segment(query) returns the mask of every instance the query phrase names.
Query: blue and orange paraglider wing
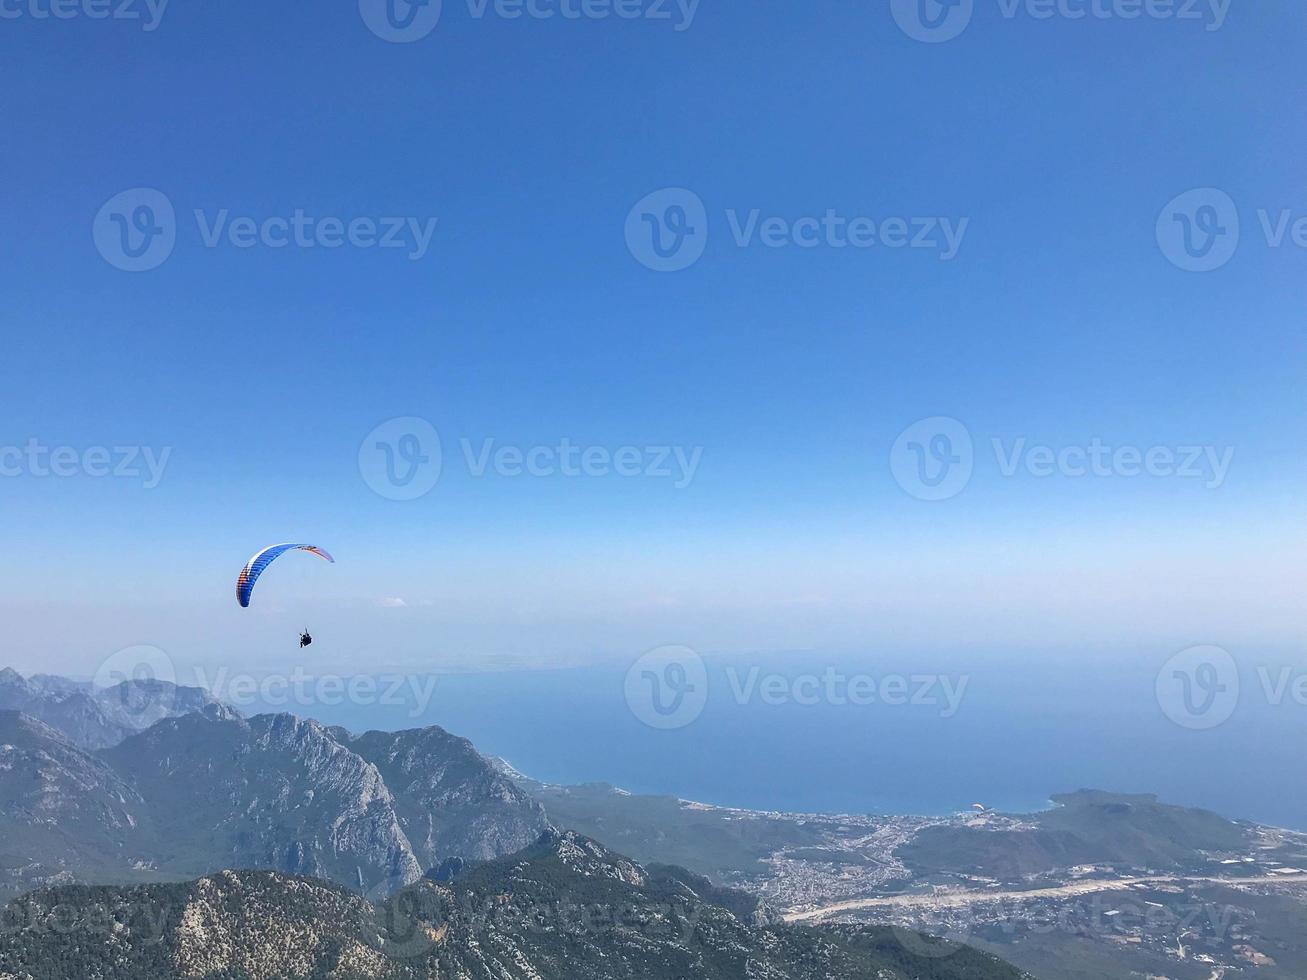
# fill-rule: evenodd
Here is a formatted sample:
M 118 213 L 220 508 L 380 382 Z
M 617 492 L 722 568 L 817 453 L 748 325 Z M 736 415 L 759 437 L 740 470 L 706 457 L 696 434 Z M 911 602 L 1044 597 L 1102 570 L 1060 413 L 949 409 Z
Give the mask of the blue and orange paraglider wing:
M 238 577 L 236 588 L 236 596 L 241 607 L 249 607 L 255 584 L 263 572 L 270 564 L 287 551 L 300 550 L 309 552 L 329 562 L 334 563 L 334 558 L 322 548 L 313 545 L 288 543 L 270 546 L 255 554 L 242 569 Z

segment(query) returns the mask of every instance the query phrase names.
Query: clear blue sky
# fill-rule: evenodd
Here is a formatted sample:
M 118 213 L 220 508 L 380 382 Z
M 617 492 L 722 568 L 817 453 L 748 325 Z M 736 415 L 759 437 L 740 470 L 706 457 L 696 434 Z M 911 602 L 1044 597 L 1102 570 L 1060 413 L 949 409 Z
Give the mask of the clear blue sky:
M 131 21 L 34 18 L 43 0 L 24 0 L 0 26 L 5 384 L 2 445 L 173 447 L 161 482 L 22 474 L 1 478 L 4 616 L 14 663 L 89 672 L 106 651 L 152 641 L 184 657 L 289 658 L 282 636 L 310 615 L 334 663 L 506 656 L 536 663 L 678 643 L 721 649 L 917 644 L 1072 648 L 1081 643 L 1294 643 L 1302 638 L 1306 248 L 1266 246 L 1256 210 L 1306 215 L 1303 37 L 1307 11 L 1295 3 L 1237 3 L 1218 31 L 1199 21 L 1004 17 L 999 0 L 981 0 L 961 37 L 933 45 L 909 38 L 881 2 L 702 0 L 693 22 L 474 17 L 463 0 L 446 0 L 440 25 L 422 41 L 387 44 L 367 28 L 356 5 L 171 4 L 153 32 Z M 1096 436 L 1115 447 L 1232 446 L 1236 455 L 1220 488 L 1181 478 L 1002 476 L 990 440 L 1084 447 Z M 928 250 L 736 247 L 727 215 L 967 218 L 966 239 L 951 262 Z M 429 252 L 416 262 L 391 249 L 204 246 L 193 211 L 207 215 L 439 218 Z M 471 476 L 458 442 L 556 446 L 564 437 L 581 446 L 703 448 L 695 479 Z M 1238 202 L 1243 236 L 1234 259 L 1213 273 L 1183 272 L 1160 250 L 1154 228 L 1167 201 L 1201 186 L 1219 188 Z M 441 482 L 417 501 L 384 500 L 359 477 L 358 446 L 373 427 L 400 415 L 427 418 L 442 436 Z M 975 477 L 952 500 L 924 502 L 903 491 L 888 462 L 898 434 L 933 415 L 960 419 L 976 441 Z M 635 202 L 666 186 L 692 189 L 707 207 L 707 251 L 688 270 L 658 274 L 632 257 L 623 228 Z M 125 273 L 98 253 L 91 227 L 106 200 L 137 186 L 158 189 L 177 209 L 176 248 L 157 269 Z M 277 540 L 311 540 L 337 552 L 338 566 L 287 570 L 262 609 L 237 610 L 230 583 L 251 552 Z

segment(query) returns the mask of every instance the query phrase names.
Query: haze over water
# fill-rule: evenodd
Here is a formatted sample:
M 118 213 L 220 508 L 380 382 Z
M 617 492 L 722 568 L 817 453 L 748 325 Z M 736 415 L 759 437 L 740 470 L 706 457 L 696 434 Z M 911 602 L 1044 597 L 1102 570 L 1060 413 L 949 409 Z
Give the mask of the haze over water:
M 1241 665 L 1242 693 L 1231 718 L 1210 731 L 1196 731 L 1170 719 L 1156 697 L 1156 676 L 1169 654 L 1086 658 L 1073 669 L 1062 656 L 1041 663 L 993 654 L 926 657 L 816 657 L 811 654 L 755 658 L 706 658 L 710 695 L 698 719 L 674 730 L 655 730 L 636 717 L 625 696 L 626 666 L 441 675 L 426 711 L 414 716 L 415 699 L 403 706 L 275 706 L 359 730 L 437 724 L 472 739 L 483 752 L 500 755 L 531 777 L 557 783 L 609 782 L 632 792 L 658 793 L 723 805 L 804 812 L 941 814 L 967 809 L 975 801 L 1013 813 L 1043 809 L 1052 794 L 1089 788 L 1157 794 L 1169 802 L 1205 807 L 1229 816 L 1307 830 L 1307 793 L 1303 793 L 1301 735 L 1307 710 L 1287 696 L 1279 707 L 1268 702 L 1256 669 L 1267 664 L 1273 678 L 1286 667 L 1298 674 L 1291 651 L 1265 652 Z M 844 688 L 844 703 L 833 703 L 803 678 L 821 678 L 827 669 L 844 678 L 906 678 L 906 704 L 852 704 L 851 688 Z M 926 692 L 923 678 L 939 675 L 964 690 L 952 716 L 942 680 Z M 933 696 L 937 703 L 910 703 Z

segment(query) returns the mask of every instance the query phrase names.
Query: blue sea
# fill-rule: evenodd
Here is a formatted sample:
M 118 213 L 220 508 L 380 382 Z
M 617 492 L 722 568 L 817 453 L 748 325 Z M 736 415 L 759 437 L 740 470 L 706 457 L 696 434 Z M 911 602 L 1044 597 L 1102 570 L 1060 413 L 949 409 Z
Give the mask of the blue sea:
M 410 688 L 402 703 L 271 704 L 357 731 L 440 724 L 539 780 L 560 783 L 607 782 L 634 792 L 662 794 L 744 808 L 809 812 L 945 814 L 978 803 L 1013 813 L 1044 809 L 1053 794 L 1086 788 L 1155 793 L 1170 803 L 1207 807 L 1228 816 L 1307 830 L 1307 710 L 1288 696 L 1273 705 L 1257 668 L 1275 679 L 1302 675 L 1289 656 L 1264 655 L 1239 665 L 1240 698 L 1229 719 L 1206 730 L 1169 717 L 1157 694 L 1157 678 L 1166 656 L 1033 657 L 972 654 L 925 658 L 793 655 L 764 658 L 708 658 L 692 686 L 704 695 L 665 728 L 638 698 L 643 670 L 628 678 L 629 665 L 437 675 L 429 704 L 420 713 Z M 662 707 L 674 705 L 669 687 Z

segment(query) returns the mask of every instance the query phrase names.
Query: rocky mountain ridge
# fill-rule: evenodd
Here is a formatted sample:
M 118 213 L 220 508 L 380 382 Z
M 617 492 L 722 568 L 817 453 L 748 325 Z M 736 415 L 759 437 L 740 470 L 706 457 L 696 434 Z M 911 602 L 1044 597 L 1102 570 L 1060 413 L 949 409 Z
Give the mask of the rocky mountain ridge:
M 437 728 L 357 736 L 285 713 L 246 717 L 206 696 L 174 701 L 196 710 L 169 715 L 107 747 L 93 750 L 55 725 L 13 710 L 0 710 L 0 895 L 67 881 L 109 882 L 189 879 L 225 868 L 258 868 L 321 877 L 373 896 L 389 894 L 446 862 L 485 860 L 521 849 L 550 827 L 542 808 L 483 759 L 468 742 Z M 97 722 L 92 730 L 106 737 L 114 721 L 79 684 L 58 678 L 22 678 L 9 670 L 0 686 L 46 713 L 75 699 Z M 135 684 L 126 695 L 136 705 L 155 706 L 168 689 Z
M 396 792 L 398 819 L 419 860 L 428 868 L 451 856 L 472 860 L 488 860 L 517 850 L 536 838 L 547 824 L 544 808 L 477 752 L 470 741 L 434 727 L 396 732 L 372 731 L 346 742 L 349 748 L 377 767 L 387 785 Z
M 923 955 L 909 938 L 886 929 L 816 929 L 751 924 L 700 894 L 675 869 L 647 870 L 576 834 L 551 832 L 518 854 L 483 863 L 446 886 L 425 879 L 377 905 L 327 882 L 266 872 L 225 872 L 187 883 L 126 888 L 65 887 L 30 893 L 4 910 L 10 927 L 0 931 L 0 976 L 8 980 L 59 980 L 74 976 L 109 980 L 216 977 L 276 980 L 316 977 L 337 980 L 619 980 L 739 980 L 1022 980 L 1023 974 L 998 959 L 965 947 Z

